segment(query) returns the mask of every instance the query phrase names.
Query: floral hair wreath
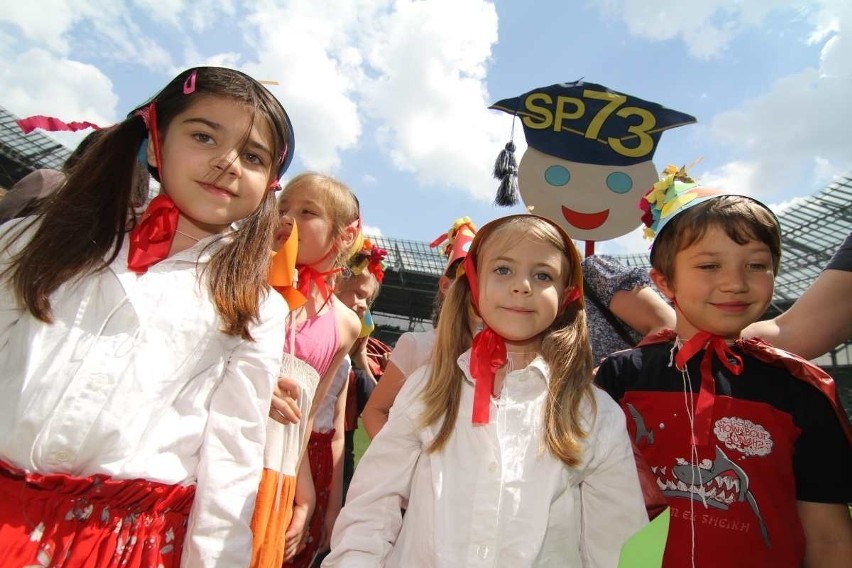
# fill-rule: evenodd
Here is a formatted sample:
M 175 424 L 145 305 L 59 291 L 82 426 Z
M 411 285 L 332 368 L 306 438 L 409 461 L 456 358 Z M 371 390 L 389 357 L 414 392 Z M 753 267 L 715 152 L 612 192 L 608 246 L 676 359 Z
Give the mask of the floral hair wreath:
M 671 192 L 675 189 L 676 182 L 693 186 L 697 183 L 688 175 L 686 166 L 680 167 L 669 165 L 663 170 L 661 179 L 655 183 L 640 201 L 639 206 L 643 213 L 641 219 L 644 225 L 643 236 L 647 239 L 653 239 L 659 231 L 661 218 L 665 208 L 672 198 Z
M 381 248 L 375 245 L 369 238 L 364 238 L 362 248 L 352 256 L 347 264 L 348 272 L 352 275 L 360 275 L 366 270 L 375 276 L 376 280 L 381 284 L 384 278 L 385 260 L 388 254 L 387 250 Z

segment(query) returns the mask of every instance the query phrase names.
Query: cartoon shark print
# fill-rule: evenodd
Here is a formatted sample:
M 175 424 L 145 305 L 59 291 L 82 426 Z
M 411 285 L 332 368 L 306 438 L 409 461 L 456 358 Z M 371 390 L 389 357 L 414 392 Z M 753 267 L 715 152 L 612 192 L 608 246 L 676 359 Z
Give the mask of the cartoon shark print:
M 716 446 L 715 458 L 711 461 L 706 459 L 695 467 L 682 457 L 677 459 L 678 465 L 673 466 L 669 474 L 666 467 L 656 467 L 652 469 L 657 477 L 658 486 L 667 498 L 686 498 L 719 510 L 726 510 L 733 504 L 739 502 L 747 502 L 759 523 L 762 536 L 767 546 L 771 548 L 771 541 L 757 503 L 749 487 L 749 479 L 747 473 L 727 456 L 722 449 Z

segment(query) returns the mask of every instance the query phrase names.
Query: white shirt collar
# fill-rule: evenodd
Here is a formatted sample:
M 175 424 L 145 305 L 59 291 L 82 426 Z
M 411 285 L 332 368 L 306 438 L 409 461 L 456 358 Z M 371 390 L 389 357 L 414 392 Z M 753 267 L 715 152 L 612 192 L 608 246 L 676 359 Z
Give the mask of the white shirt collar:
M 549 366 L 539 353 L 527 366 L 522 369 L 516 369 L 507 374 L 509 375 L 519 373 L 532 373 L 543 379 L 546 384 L 550 381 L 550 371 Z M 474 381 L 470 373 L 470 365 L 471 349 L 468 349 L 458 357 L 457 362 L 464 373 L 466 380 L 473 385 Z

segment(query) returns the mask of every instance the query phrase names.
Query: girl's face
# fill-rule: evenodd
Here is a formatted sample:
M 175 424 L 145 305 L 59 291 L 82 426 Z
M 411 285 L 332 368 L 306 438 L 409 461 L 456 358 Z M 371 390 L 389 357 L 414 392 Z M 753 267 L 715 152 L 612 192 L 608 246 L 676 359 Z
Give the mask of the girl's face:
M 490 246 L 487 241 L 483 243 L 478 261 L 479 311 L 482 318 L 489 327 L 504 338 L 510 351 L 514 348 L 526 351 L 536 350 L 540 347 L 542 334 L 556 319 L 561 301 L 565 293 L 567 279 L 565 258 L 562 252 L 551 244 L 520 238 L 508 245 Z
M 258 115 L 252 125 L 252 109 L 226 98 L 205 96 L 192 103 L 186 110 L 173 118 L 162 138 L 161 151 L 161 184 L 165 192 L 173 199 L 182 214 L 177 228 L 198 238 L 226 231 L 233 222 L 249 216 L 256 210 L 268 190 L 275 163 L 272 132 L 267 122 Z M 149 140 L 147 155 L 149 164 L 156 166 L 153 143 Z
M 298 243 L 297 264 L 314 266 L 323 259 L 330 258 L 334 255 L 329 254 L 333 246 L 331 217 L 314 187 L 308 184 L 300 184 L 289 189 L 281 198 L 278 205 L 279 217 L 279 228 L 275 235 L 275 245 L 277 249 L 289 236 L 295 220 L 298 228 Z

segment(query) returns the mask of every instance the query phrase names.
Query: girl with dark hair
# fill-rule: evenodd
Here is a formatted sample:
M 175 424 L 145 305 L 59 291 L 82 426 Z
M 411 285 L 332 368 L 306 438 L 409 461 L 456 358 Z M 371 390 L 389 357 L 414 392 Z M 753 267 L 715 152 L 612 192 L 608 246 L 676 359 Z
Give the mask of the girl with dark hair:
M 200 67 L 182 72 L 152 99 L 102 135 L 84 155 L 40 215 L 11 221 L 0 229 L 0 523 L 0 565 L 174 566 L 198 566 L 246 566 L 251 556 L 252 535 L 249 526 L 261 472 L 266 419 L 282 355 L 287 304 L 266 283 L 276 214 L 274 190 L 293 157 L 294 137 L 289 117 L 274 96 L 255 80 L 230 68 Z M 141 212 L 134 209 L 138 158 L 161 184 L 160 194 Z

